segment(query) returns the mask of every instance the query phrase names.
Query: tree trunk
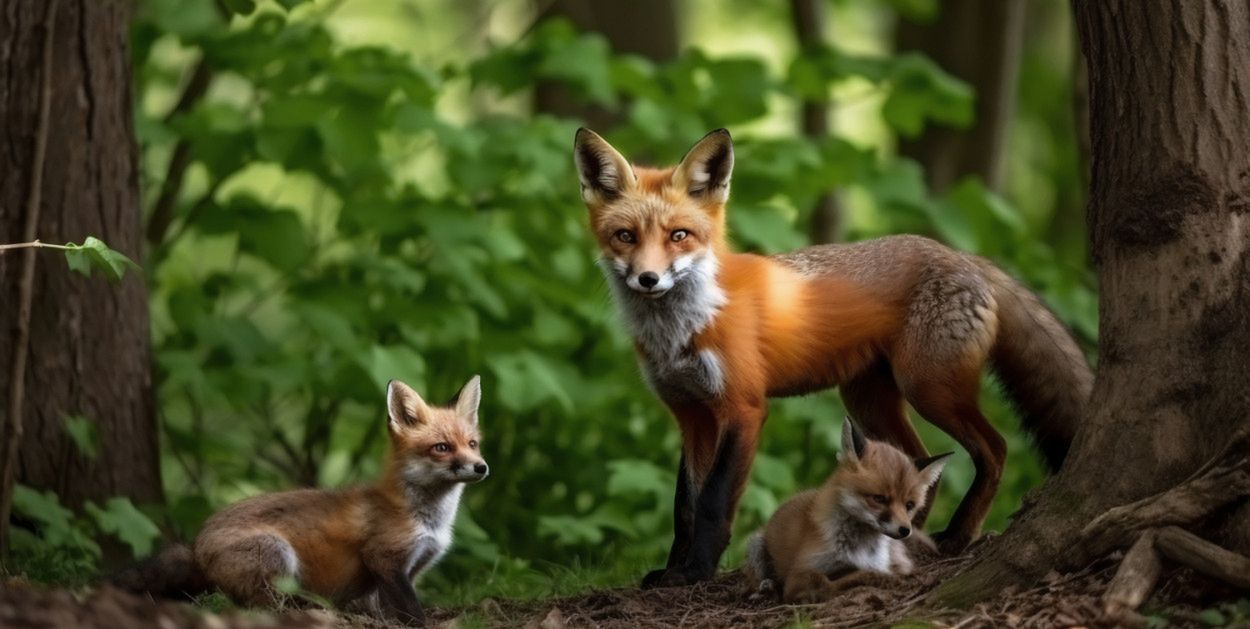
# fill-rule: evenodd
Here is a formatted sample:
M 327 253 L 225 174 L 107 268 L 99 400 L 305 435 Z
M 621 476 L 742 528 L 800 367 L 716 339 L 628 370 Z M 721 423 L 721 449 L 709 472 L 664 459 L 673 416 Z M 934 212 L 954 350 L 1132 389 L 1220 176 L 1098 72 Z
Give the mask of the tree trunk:
M 937 20 L 928 25 L 900 22 L 896 37 L 898 51 L 916 50 L 924 53 L 945 70 L 973 86 L 976 95 L 975 120 L 971 128 L 960 130 L 938 127 L 929 127 L 919 139 L 900 141 L 899 153 L 917 161 L 923 166 L 931 189 L 939 193 L 964 176 L 976 175 L 992 190 L 1001 190 L 1005 174 L 1005 149 L 1015 102 L 1025 11 L 1025 0 L 943 0 Z
M 50 35 L 51 74 L 44 72 L 49 0 L 7 0 L 0 12 L 0 178 L 0 243 L 21 241 L 33 194 L 36 218 L 34 236 L 51 243 L 80 242 L 92 234 L 135 260 L 142 254 L 136 142 L 134 138 L 129 47 L 130 2 L 118 0 L 59 0 Z M 41 249 L 35 258 L 28 324 L 19 309 L 22 256 L 13 252 L 0 256 L 0 388 L 6 410 L 13 398 L 10 386 L 14 379 L 11 357 L 19 348 L 19 329 L 29 324 L 21 412 L 23 434 L 16 462 L 16 482 L 56 491 L 69 505 L 120 495 L 148 503 L 162 500 L 152 382 L 147 292 L 142 277 L 131 273 L 119 285 L 73 273 L 59 253 Z M 96 424 L 98 444 L 96 460 L 80 456 L 64 427 L 66 417 L 81 416 Z M 34 157 L 43 115 L 47 155 L 41 160 Z M 47 112 L 42 112 L 40 95 L 46 80 L 49 93 Z
M 569 20 L 579 31 L 599 33 L 607 38 L 614 53 L 636 54 L 654 61 L 667 61 L 676 57 L 679 45 L 677 19 L 676 0 L 633 0 L 626 2 L 607 2 L 587 0 L 554 0 L 539 19 L 560 17 Z M 580 118 L 589 126 L 602 131 L 619 121 L 618 113 L 599 107 L 587 107 L 571 98 L 567 90 L 561 84 L 542 82 L 535 89 L 535 110 L 560 116 Z
M 1088 413 L 1062 470 L 1043 488 L 1037 498 L 963 575 L 948 582 L 934 594 L 940 602 L 959 604 L 982 598 L 1010 583 L 1028 580 L 1071 557 L 1071 543 L 1084 524 L 1109 509 L 1174 487 L 1223 449 L 1236 432 L 1250 426 L 1250 374 L 1245 365 L 1250 339 L 1250 105 L 1250 4 L 1220 0 L 1171 0 L 1152 3 L 1076 1 L 1074 7 L 1088 68 L 1092 169 L 1088 222 L 1101 285 L 1099 370 Z M 1215 539 L 1244 550 L 1250 525 L 1245 508 L 1223 520 L 1223 535 L 1205 525 Z
M 792 22 L 800 48 L 800 54 L 819 49 L 824 46 L 824 35 L 826 20 L 824 0 L 790 0 Z M 833 190 L 827 190 L 818 198 L 813 208 L 809 228 L 809 238 L 812 244 L 822 244 L 835 242 L 841 239 L 842 225 L 841 209 Z M 802 101 L 800 119 L 802 131 L 807 137 L 818 140 L 827 137 L 830 131 L 829 114 L 830 103 L 827 98 Z

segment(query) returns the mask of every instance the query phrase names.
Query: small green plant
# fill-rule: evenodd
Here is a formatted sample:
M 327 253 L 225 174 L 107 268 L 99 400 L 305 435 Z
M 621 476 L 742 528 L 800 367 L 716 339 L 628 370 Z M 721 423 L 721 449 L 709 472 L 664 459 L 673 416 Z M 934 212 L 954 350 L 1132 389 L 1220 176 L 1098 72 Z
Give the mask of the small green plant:
M 25 243 L 0 244 L 0 254 L 6 251 L 27 248 L 42 248 L 62 250 L 70 269 L 90 277 L 93 271 L 99 271 L 112 281 L 119 281 L 128 269 L 137 271 L 141 270 L 139 266 L 123 254 L 112 249 L 101 240 L 93 236 L 88 236 L 82 244 L 68 243 L 61 245 L 47 243 L 37 240 Z

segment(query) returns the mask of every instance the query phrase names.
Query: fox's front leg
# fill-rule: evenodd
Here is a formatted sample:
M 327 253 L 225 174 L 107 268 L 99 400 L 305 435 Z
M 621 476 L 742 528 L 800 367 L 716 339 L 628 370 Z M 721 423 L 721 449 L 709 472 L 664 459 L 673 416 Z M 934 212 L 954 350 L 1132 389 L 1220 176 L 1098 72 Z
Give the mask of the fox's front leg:
M 756 403 L 722 404 L 697 426 L 691 428 L 680 415 L 685 441 L 686 470 L 696 491 L 693 498 L 689 544 L 681 548 L 685 554 L 685 558 L 670 556 L 669 566 L 661 573 L 652 573 L 643 581 L 646 586 L 672 586 L 689 584 L 711 578 L 728 543 L 736 508 L 748 478 L 757 443 L 758 435 L 766 414 L 765 403 L 762 398 Z M 706 456 L 706 445 L 696 440 L 696 447 L 691 447 L 692 428 L 706 430 L 712 427 L 718 428 L 713 456 Z M 682 514 L 675 514 L 675 533 L 681 535 Z M 675 539 L 674 550 L 680 550 Z M 706 419 L 713 420 L 709 426 Z
M 381 577 L 378 583 L 378 602 L 384 616 L 411 626 L 422 626 L 425 622 L 425 614 L 414 587 L 407 574 L 401 571 L 393 571 Z
M 667 571 L 684 564 L 687 559 L 692 540 L 695 500 L 698 491 L 693 485 L 687 467 L 687 456 L 683 453 L 679 462 L 674 500 L 674 537 L 665 568 L 652 571 L 643 578 L 642 587 L 647 588 L 659 585 Z

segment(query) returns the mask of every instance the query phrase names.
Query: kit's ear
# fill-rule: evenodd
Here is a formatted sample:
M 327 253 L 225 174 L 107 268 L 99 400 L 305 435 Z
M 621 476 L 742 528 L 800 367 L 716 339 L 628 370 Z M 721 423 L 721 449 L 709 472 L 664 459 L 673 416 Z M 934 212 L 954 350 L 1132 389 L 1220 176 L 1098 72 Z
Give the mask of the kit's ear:
M 428 413 L 428 406 L 416 391 L 404 383 L 398 380 L 392 380 L 388 383 L 386 396 L 388 416 L 388 426 L 393 433 L 418 425 L 424 421 Z
M 457 395 L 454 401 L 454 407 L 457 413 L 462 417 L 468 418 L 475 427 L 478 422 L 478 410 L 481 398 L 480 376 L 474 375 L 462 388 Z
M 687 153 L 673 174 L 673 182 L 675 186 L 685 189 L 690 196 L 696 199 L 710 202 L 723 203 L 728 199 L 730 182 L 734 163 L 732 138 L 727 130 L 722 128 L 708 133 Z
M 917 469 L 921 474 L 926 486 L 931 486 L 937 482 L 940 477 L 942 471 L 949 458 L 953 453 L 949 452 L 933 456 L 917 459 L 914 462 Z
M 636 184 L 636 180 L 632 168 L 624 157 L 605 140 L 593 131 L 580 127 L 575 135 L 574 158 L 581 185 L 582 197 L 587 205 L 601 204 L 614 199 Z
M 855 425 L 851 418 L 848 415 L 844 420 L 842 432 L 841 453 L 841 458 L 844 463 L 854 464 L 858 464 L 864 452 L 866 445 L 866 440 L 864 436 Z

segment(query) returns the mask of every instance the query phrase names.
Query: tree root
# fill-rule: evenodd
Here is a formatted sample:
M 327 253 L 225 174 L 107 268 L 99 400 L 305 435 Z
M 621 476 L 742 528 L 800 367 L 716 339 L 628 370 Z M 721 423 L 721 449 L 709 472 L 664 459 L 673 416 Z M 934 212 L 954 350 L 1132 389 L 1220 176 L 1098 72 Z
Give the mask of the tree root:
M 1138 501 L 1110 509 L 1092 521 L 1081 530 L 1080 541 L 1071 563 L 1073 567 L 1084 565 L 1117 549 L 1130 546 L 1143 530 L 1168 526 L 1189 526 L 1201 521 L 1226 505 L 1250 494 L 1250 429 L 1244 429 L 1235 436 L 1222 451 L 1185 481 L 1166 491 Z
M 1162 560 L 1166 559 L 1243 590 L 1250 591 L 1250 558 L 1225 549 L 1180 527 L 1197 525 L 1226 505 L 1250 494 L 1250 429 L 1239 432 L 1220 453 L 1188 479 L 1175 487 L 1154 496 L 1109 510 L 1084 527 L 1074 560 L 1087 563 L 1116 549 L 1131 545 L 1103 596 L 1104 611 L 1110 619 L 1131 617 L 1154 589 L 1162 570 Z

